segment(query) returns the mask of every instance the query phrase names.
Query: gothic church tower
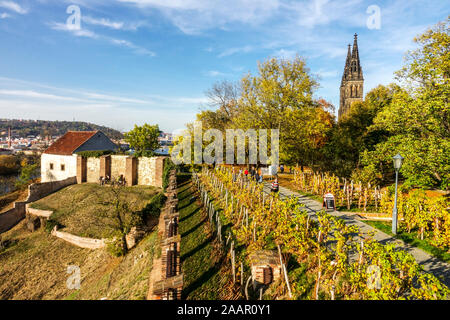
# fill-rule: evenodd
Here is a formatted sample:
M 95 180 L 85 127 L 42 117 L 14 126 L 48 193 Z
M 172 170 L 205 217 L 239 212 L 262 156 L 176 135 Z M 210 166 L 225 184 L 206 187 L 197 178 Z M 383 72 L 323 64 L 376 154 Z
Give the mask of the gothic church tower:
M 340 90 L 340 107 L 338 113 L 338 118 L 339 120 L 349 112 L 352 103 L 356 101 L 363 101 L 363 91 L 364 81 L 362 68 L 360 62 L 357 40 L 357 34 L 354 34 L 354 40 L 353 49 L 351 50 L 351 45 L 348 45 L 348 52 L 344 71 L 341 83 Z

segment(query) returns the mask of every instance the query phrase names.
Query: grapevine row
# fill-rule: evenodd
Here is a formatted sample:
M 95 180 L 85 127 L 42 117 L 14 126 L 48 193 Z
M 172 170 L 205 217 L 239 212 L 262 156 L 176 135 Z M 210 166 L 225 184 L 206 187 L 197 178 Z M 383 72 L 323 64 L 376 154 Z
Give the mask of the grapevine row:
M 424 190 L 416 190 L 407 195 L 399 192 L 398 197 L 397 206 L 401 230 L 410 233 L 417 230 L 419 236 L 422 240 L 427 237 L 431 237 L 431 244 L 439 248 L 446 250 L 450 250 L 450 214 L 447 209 L 450 206 L 444 197 L 427 197 Z M 296 187 L 301 191 L 322 196 L 329 192 L 336 196 L 337 205 L 346 206 L 348 209 L 357 204 L 358 208 L 367 211 L 368 206 L 372 206 L 377 212 L 384 213 L 392 213 L 394 202 L 394 195 L 390 195 L 387 190 L 381 192 L 379 187 L 372 187 L 370 183 L 366 185 L 359 182 L 355 183 L 327 173 L 317 173 L 303 172 L 299 170 L 294 170 L 294 182 Z
M 231 223 L 231 229 L 237 241 L 247 247 L 246 254 L 262 249 L 272 249 L 280 246 L 287 262 L 294 258 L 300 265 L 305 265 L 307 274 L 315 279 L 314 291 L 308 296 L 315 298 L 323 297 L 329 299 L 441 299 L 449 297 L 450 290 L 434 276 L 424 272 L 411 255 L 404 251 L 398 250 L 391 244 L 383 245 L 370 238 L 364 239 L 355 226 L 348 225 L 343 221 L 324 212 L 318 214 L 314 220 L 302 207 L 295 198 L 281 200 L 275 195 L 265 195 L 261 185 L 253 181 L 247 181 L 233 174 L 231 170 L 224 167 L 217 167 L 212 171 L 204 167 L 201 175 L 194 175 L 194 179 L 201 188 L 208 191 L 222 208 L 225 219 Z M 294 298 L 304 296 L 306 289 L 301 285 L 295 285 L 297 279 L 293 279 L 292 293 Z

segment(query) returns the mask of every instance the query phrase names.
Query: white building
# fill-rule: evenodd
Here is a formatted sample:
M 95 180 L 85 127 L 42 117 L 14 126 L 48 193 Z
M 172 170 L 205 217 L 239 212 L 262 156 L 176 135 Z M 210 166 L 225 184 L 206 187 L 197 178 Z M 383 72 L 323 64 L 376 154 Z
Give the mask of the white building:
M 74 153 L 85 151 L 116 150 L 117 146 L 103 133 L 100 131 L 69 131 L 57 140 L 48 148 L 44 152 L 41 156 L 41 181 L 45 182 L 63 180 L 72 177 L 76 177 L 77 173 L 77 155 Z

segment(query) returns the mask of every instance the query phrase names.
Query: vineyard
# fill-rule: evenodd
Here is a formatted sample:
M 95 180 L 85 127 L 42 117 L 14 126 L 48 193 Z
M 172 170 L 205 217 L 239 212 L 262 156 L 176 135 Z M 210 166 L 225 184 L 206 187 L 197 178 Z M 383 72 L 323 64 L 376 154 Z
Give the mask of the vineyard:
M 303 192 L 322 196 L 326 193 L 330 192 L 334 195 L 338 206 L 347 208 L 349 211 L 353 206 L 365 212 L 370 208 L 376 212 L 391 215 L 394 205 L 394 195 L 387 190 L 381 191 L 380 186 L 373 186 L 359 182 L 349 181 L 327 173 L 322 173 L 302 172 L 299 170 L 294 170 L 294 181 L 296 188 Z M 400 230 L 409 233 L 417 231 L 420 239 L 429 238 L 432 245 L 444 250 L 450 251 L 450 215 L 447 209 L 450 205 L 444 197 L 427 197 L 424 190 L 415 190 L 407 194 L 400 192 L 398 194 L 397 206 L 400 224 Z
M 265 293 L 265 298 L 272 299 L 376 299 L 445 299 L 450 297 L 450 290 L 431 274 L 425 273 L 410 254 L 395 248 L 393 244 L 383 245 L 370 238 L 363 238 L 356 227 L 348 225 L 343 221 L 324 212 L 319 213 L 315 216 L 309 215 L 294 198 L 282 200 L 276 195 L 268 195 L 262 191 L 262 185 L 236 176 L 231 170 L 224 167 L 217 167 L 212 171 L 204 167 L 201 175 L 193 174 L 193 182 L 197 188 L 210 219 L 216 226 L 218 241 L 229 251 L 234 279 L 241 273 L 240 280 L 242 287 L 244 283 L 244 272 L 248 266 L 248 256 L 261 249 L 278 249 L 284 276 Z M 303 277 L 296 277 L 296 272 L 288 272 L 291 266 L 299 266 L 304 272 Z M 244 294 L 248 296 L 247 289 Z

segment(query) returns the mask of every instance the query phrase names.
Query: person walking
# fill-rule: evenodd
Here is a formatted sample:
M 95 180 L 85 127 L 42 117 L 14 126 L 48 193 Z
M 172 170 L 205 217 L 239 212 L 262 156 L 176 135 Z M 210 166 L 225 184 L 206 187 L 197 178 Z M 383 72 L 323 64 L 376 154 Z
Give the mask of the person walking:
M 255 179 L 255 175 L 257 174 L 255 169 L 253 166 L 250 171 L 250 175 L 252 179 Z
M 248 169 L 245 169 L 244 174 L 246 177 L 247 178 L 249 173 Z
M 259 178 L 258 181 L 259 183 L 263 183 L 263 177 L 262 172 L 260 176 L 259 174 Z
M 279 190 L 279 185 L 278 180 L 276 177 L 275 179 L 272 183 L 271 188 L 271 192 L 278 192 Z

